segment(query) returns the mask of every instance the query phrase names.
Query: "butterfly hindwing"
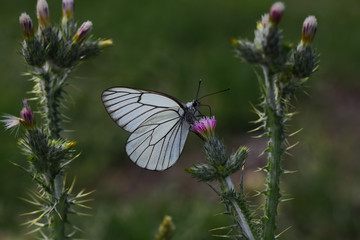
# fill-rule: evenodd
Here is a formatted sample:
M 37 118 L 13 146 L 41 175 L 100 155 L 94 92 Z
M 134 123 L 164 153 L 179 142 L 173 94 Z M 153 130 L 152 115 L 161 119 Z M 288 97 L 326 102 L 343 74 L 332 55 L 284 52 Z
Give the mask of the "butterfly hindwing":
M 152 170 L 164 170 L 172 166 L 178 159 L 183 149 L 189 131 L 190 125 L 183 118 L 185 112 L 182 102 L 164 94 L 148 91 L 122 87 L 115 87 L 103 91 L 102 99 L 105 107 L 112 119 L 123 129 L 132 133 L 127 141 L 126 147 L 126 151 L 131 160 L 140 167 Z

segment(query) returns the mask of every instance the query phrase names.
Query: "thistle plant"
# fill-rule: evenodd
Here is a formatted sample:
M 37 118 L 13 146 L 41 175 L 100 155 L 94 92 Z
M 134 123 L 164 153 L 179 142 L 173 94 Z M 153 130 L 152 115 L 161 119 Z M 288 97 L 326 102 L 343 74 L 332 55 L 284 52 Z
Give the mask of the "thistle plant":
M 210 185 L 221 198 L 226 207 L 227 211 L 234 219 L 234 225 L 228 228 L 238 230 L 224 235 L 236 239 L 264 239 L 268 240 L 276 238 L 276 220 L 278 204 L 281 200 L 280 177 L 286 171 L 280 166 L 283 156 L 291 147 L 288 138 L 299 132 L 289 133 L 287 129 L 288 122 L 294 114 L 291 102 L 297 92 L 303 89 L 312 73 L 318 69 L 318 57 L 312 45 L 317 28 L 317 19 L 313 16 L 307 17 L 303 24 L 301 41 L 296 47 L 282 42 L 283 37 L 279 24 L 283 16 L 285 8 L 284 3 L 276 2 L 272 6 L 269 12 L 263 15 L 256 28 L 254 40 L 236 39 L 232 41 L 237 57 L 255 66 L 255 69 L 261 69 L 262 75 L 258 73 L 261 93 L 261 103 L 254 109 L 259 118 L 255 123 L 259 125 L 254 131 L 262 131 L 260 136 L 268 139 L 268 144 L 264 152 L 268 154 L 267 164 L 261 169 L 267 174 L 266 181 L 266 188 L 262 193 L 266 199 L 263 208 L 263 215 L 260 220 L 253 218 L 257 215 L 256 211 L 252 210 L 246 200 L 243 188 L 243 173 L 241 180 L 239 190 L 235 189 L 231 181 L 230 175 L 237 171 L 244 172 L 244 164 L 247 153 L 247 148 L 241 148 L 229 157 L 226 156 L 224 144 L 212 134 L 208 135 L 211 131 L 202 129 L 208 129 L 207 120 L 202 120 L 194 125 L 193 130 L 201 135 L 206 132 L 204 148 L 207 163 L 195 165 L 187 171 L 193 176 L 200 181 L 208 182 L 215 181 L 219 182 L 220 188 L 218 189 Z
M 62 0 L 62 14 L 61 24 L 55 26 L 51 25 L 48 3 L 44 0 L 37 0 L 36 13 L 39 28 L 35 30 L 32 20 L 28 14 L 22 13 L 19 20 L 24 37 L 21 50 L 30 78 L 34 83 L 31 100 L 33 100 L 38 108 L 36 117 L 27 100 L 22 101 L 24 106 L 19 116 L 5 115 L 2 121 L 7 129 L 25 128 L 18 141 L 19 147 L 27 159 L 27 165 L 20 163 L 13 163 L 28 173 L 36 185 L 34 189 L 30 191 L 29 198 L 23 200 L 34 205 L 36 209 L 23 215 L 34 215 L 35 217 L 25 222 L 28 227 L 32 227 L 29 233 L 38 232 L 40 237 L 44 239 L 71 239 L 80 229 L 71 222 L 70 214 L 84 215 L 78 208 L 90 208 L 83 204 L 91 200 L 86 198 L 91 193 L 83 190 L 76 194 L 73 193 L 75 179 L 69 186 L 66 180 L 66 169 L 69 165 L 78 155 L 74 149 L 76 142 L 68 140 L 62 137 L 64 115 L 61 111 L 66 102 L 68 79 L 73 69 L 82 61 L 97 54 L 104 48 L 112 44 L 112 40 L 94 40 L 89 36 L 93 25 L 89 20 L 79 27 L 74 18 L 74 0 Z

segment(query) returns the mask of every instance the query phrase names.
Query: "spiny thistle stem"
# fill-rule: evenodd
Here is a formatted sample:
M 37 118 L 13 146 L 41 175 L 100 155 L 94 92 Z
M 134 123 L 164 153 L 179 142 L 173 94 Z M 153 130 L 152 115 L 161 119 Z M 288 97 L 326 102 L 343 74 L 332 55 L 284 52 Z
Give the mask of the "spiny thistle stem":
M 238 204 L 235 199 L 230 199 L 230 203 L 231 203 L 233 209 L 236 211 L 237 215 L 237 219 L 238 223 L 242 226 L 242 229 L 243 233 L 247 239 L 251 240 L 255 240 L 254 236 L 249 225 L 247 220 L 243 212 Z M 219 180 L 221 187 L 225 189 L 225 191 L 235 191 L 235 188 L 230 176 L 228 176 L 224 179 Z
M 31 200 L 24 200 L 36 206 L 37 210 L 26 215 L 36 214 L 35 218 L 24 223 L 29 227 L 36 227 L 29 233 L 39 232 L 43 239 L 61 240 L 70 239 L 78 232 L 79 228 L 69 221 L 69 214 L 74 213 L 83 214 L 73 207 L 89 208 L 83 202 L 88 200 L 83 198 L 92 193 L 84 193 L 84 190 L 73 196 L 72 191 L 75 181 L 67 188 L 65 169 L 71 162 L 79 156 L 74 154 L 75 142 L 66 140 L 61 137 L 62 125 L 62 117 L 61 108 L 64 104 L 67 80 L 73 68 L 81 61 L 100 52 L 102 48 L 112 45 L 112 40 L 100 40 L 92 41 L 89 37 L 93 24 L 89 21 L 84 23 L 77 30 L 77 23 L 73 20 L 74 6 L 74 0 L 63 0 L 63 18 L 60 26 L 51 25 L 47 0 L 38 0 L 36 10 L 39 28 L 36 34 L 30 16 L 25 13 L 21 14 L 19 20 L 24 36 L 24 40 L 22 44 L 22 53 L 27 65 L 28 72 L 35 84 L 32 92 L 39 103 L 42 121 L 36 122 L 31 108 L 24 99 L 24 107 L 20 112 L 21 117 L 6 115 L 4 121 L 6 129 L 14 128 L 20 125 L 25 126 L 25 135 L 19 139 L 19 146 L 28 160 L 28 166 L 24 167 L 19 164 L 14 164 L 28 173 L 37 185 L 36 191 L 32 191 L 30 195 Z
M 61 120 L 59 114 L 60 101 L 63 93 L 64 84 L 71 72 L 71 68 L 60 69 L 55 72 L 57 66 L 53 65 L 50 61 L 47 61 L 42 69 L 42 74 L 39 75 L 37 80 L 40 87 L 40 91 L 33 91 L 37 94 L 41 104 L 43 113 L 42 114 L 44 121 L 45 127 L 49 132 L 49 134 L 55 138 L 59 138 L 62 129 L 61 126 Z
M 218 182 L 220 187 L 219 190 L 209 184 L 209 185 L 219 196 L 226 207 L 228 214 L 233 218 L 234 224 L 230 227 L 225 227 L 236 231 L 234 236 L 229 233 L 221 236 L 230 238 L 255 240 L 257 231 L 253 225 L 252 227 L 252 217 L 248 209 L 243 192 L 238 192 L 235 188 L 230 176 L 243 168 L 248 152 L 247 148 L 241 147 L 229 157 L 226 156 L 226 152 L 224 144 L 214 134 L 216 123 L 215 118 L 204 117 L 197 121 L 192 125 L 192 129 L 196 133 L 205 141 L 204 146 L 204 150 L 207 162 L 206 164 L 198 164 L 187 170 L 192 176 L 200 181 L 207 182 L 214 181 Z
M 264 210 L 263 227 L 263 235 L 265 240 L 274 239 L 276 226 L 277 207 L 280 199 L 280 192 L 279 183 L 282 172 L 280 163 L 283 150 L 282 148 L 284 132 L 283 123 L 282 109 L 278 109 L 277 98 L 277 93 L 276 86 L 273 81 L 268 82 L 271 79 L 265 66 L 263 66 L 264 72 L 264 76 L 266 87 L 266 96 L 265 106 L 264 106 L 267 118 L 267 132 L 269 136 L 269 141 L 268 146 L 269 150 L 268 157 L 268 163 L 265 168 L 267 173 L 267 188 L 265 192 L 266 197 Z
M 260 81 L 262 105 L 262 110 L 253 108 L 260 118 L 255 123 L 260 123 L 260 126 L 254 130 L 262 130 L 265 132 L 260 135 L 268 138 L 268 145 L 264 152 L 268 153 L 268 161 L 266 166 L 262 168 L 267 173 L 266 184 L 266 189 L 263 193 L 265 197 L 264 212 L 261 223 L 261 238 L 265 240 L 271 240 L 275 239 L 277 209 L 281 195 L 280 192 L 280 178 L 283 171 L 281 167 L 281 161 L 283 153 L 288 149 L 285 147 L 288 135 L 284 126 L 290 119 L 293 114 L 289 113 L 290 100 L 295 94 L 297 90 L 301 89 L 318 66 L 318 58 L 312 46 L 312 42 L 314 38 L 317 28 L 317 20 L 313 15 L 306 18 L 303 24 L 302 37 L 301 41 L 295 49 L 291 45 L 282 43 L 282 32 L 279 28 L 279 23 L 284 13 L 285 5 L 281 2 L 277 2 L 272 5 L 269 12 L 263 15 L 257 25 L 255 32 L 255 37 L 253 42 L 242 39 L 234 40 L 233 42 L 237 56 L 246 62 L 258 66 L 262 69 L 263 75 Z

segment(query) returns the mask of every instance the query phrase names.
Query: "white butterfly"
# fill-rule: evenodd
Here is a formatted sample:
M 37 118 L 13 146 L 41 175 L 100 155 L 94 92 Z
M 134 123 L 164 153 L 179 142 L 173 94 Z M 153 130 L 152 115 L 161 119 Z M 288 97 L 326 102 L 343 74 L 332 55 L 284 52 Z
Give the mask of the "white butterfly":
M 131 160 L 139 166 L 151 170 L 156 170 L 160 171 L 165 170 L 173 166 L 178 159 L 182 151 L 186 141 L 191 125 L 198 119 L 200 102 L 197 99 L 191 102 L 185 104 L 173 97 L 163 93 L 125 87 L 113 87 L 106 90 L 102 93 L 102 100 L 105 107 L 110 116 L 118 125 L 131 134 L 126 143 L 126 151 Z

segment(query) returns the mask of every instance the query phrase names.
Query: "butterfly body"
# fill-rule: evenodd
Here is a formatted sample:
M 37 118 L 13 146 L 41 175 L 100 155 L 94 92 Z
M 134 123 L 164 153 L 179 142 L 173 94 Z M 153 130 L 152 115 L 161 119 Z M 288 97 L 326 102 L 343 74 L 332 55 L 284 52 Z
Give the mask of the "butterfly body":
M 110 116 L 118 125 L 131 134 L 126 143 L 126 152 L 130 159 L 139 166 L 145 169 L 162 171 L 172 166 L 178 159 L 183 149 L 189 131 L 191 126 L 197 119 L 199 114 L 198 109 L 200 104 L 198 100 L 186 103 L 186 104 L 175 98 L 166 94 L 157 92 L 125 87 L 113 87 L 104 91 L 102 95 L 102 100 L 106 109 Z

